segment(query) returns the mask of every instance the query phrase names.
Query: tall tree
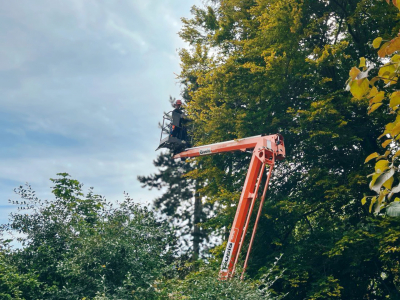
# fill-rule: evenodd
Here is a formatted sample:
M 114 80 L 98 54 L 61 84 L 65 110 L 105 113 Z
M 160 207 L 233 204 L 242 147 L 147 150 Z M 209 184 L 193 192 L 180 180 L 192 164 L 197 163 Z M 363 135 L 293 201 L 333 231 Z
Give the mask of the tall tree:
M 138 180 L 142 183 L 143 187 L 147 187 L 151 189 L 163 190 L 163 194 L 154 200 L 154 207 L 169 219 L 175 230 L 180 233 L 181 239 L 185 244 L 182 248 L 182 251 L 190 255 L 193 260 L 198 260 L 200 253 L 200 245 L 207 236 L 205 228 L 200 225 L 206 220 L 206 215 L 207 207 L 203 207 L 200 191 L 200 185 L 198 181 L 184 176 L 193 170 L 193 163 L 189 161 L 179 161 L 172 159 L 173 153 L 168 150 L 159 154 L 153 162 L 154 166 L 158 168 L 158 172 L 148 176 L 138 176 Z M 171 105 L 175 102 L 174 98 L 170 97 Z
M 287 149 L 287 159 L 277 166 L 271 185 L 271 192 L 263 210 L 266 214 L 261 223 L 249 270 L 252 276 L 262 275 L 265 266 L 282 252 L 281 267 L 287 270 L 283 278 L 276 283 L 276 291 L 288 293 L 288 299 L 363 299 L 374 296 L 379 299 L 398 294 L 396 279 L 392 275 L 382 279 L 381 274 L 387 269 L 376 244 L 359 230 L 374 223 L 368 217 L 368 211 L 360 205 L 360 200 L 367 189 L 366 182 L 367 168 L 362 164 L 369 153 L 379 150 L 374 140 L 380 130 L 379 121 L 386 116 L 372 116 L 372 122 L 365 113 L 367 106 L 365 102 L 356 101 L 343 90 L 349 70 L 360 54 L 376 62 L 376 56 L 367 45 L 377 32 L 385 36 L 397 28 L 397 13 L 394 8 L 387 9 L 383 1 L 368 0 L 352 1 L 244 0 L 210 1 L 208 6 L 203 8 L 193 7 L 193 18 L 183 20 L 184 26 L 180 34 L 192 47 L 181 51 L 182 72 L 181 79 L 191 99 L 186 109 L 196 124 L 194 135 L 196 143 L 205 144 L 260 134 L 281 132 L 285 138 Z M 201 179 L 205 184 L 202 190 L 207 199 L 218 204 L 217 216 L 208 222 L 216 231 L 231 224 L 249 160 L 245 153 L 198 158 L 204 168 L 191 173 L 192 178 Z M 341 252 L 337 249 L 340 242 L 363 235 L 361 246 L 366 244 L 361 254 L 350 251 Z M 386 10 L 385 17 L 381 17 L 382 8 Z

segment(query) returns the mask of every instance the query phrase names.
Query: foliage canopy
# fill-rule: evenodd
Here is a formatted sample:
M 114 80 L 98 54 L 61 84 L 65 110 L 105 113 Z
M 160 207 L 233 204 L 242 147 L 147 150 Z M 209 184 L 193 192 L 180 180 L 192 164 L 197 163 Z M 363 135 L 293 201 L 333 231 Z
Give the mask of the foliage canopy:
M 269 199 L 266 203 L 248 273 L 256 279 L 265 273 L 265 266 L 271 263 L 280 253 L 284 254 L 279 266 L 286 271 L 273 287 L 279 293 L 288 293 L 287 299 L 385 299 L 399 296 L 397 261 L 399 250 L 391 234 L 400 232 L 397 222 L 382 215 L 373 217 L 368 213 L 368 207 L 362 207 L 360 201 L 368 191 L 367 183 L 368 167 L 363 163 L 370 153 L 380 152 L 375 139 L 381 134 L 382 126 L 390 117 L 389 113 L 367 115 L 368 102 L 355 99 L 344 90 L 349 73 L 353 80 L 362 73 L 351 68 L 360 56 L 378 65 L 382 62 L 370 45 L 377 36 L 388 39 L 399 30 L 398 8 L 376 0 L 344 1 L 251 0 L 209 1 L 206 7 L 192 9 L 193 17 L 185 20 L 180 36 L 192 46 L 180 51 L 182 70 L 180 76 L 188 103 L 187 110 L 196 124 L 195 139 L 198 144 L 206 144 L 264 133 L 282 133 L 287 147 L 287 159 L 278 165 L 271 184 Z M 248 155 L 235 154 L 204 157 L 197 160 L 203 168 L 189 175 L 206 182 L 201 193 L 218 208 L 215 218 L 207 222 L 218 233 L 231 224 L 249 161 Z M 362 78 L 350 83 L 355 98 L 361 98 L 368 83 Z M 375 172 L 387 173 L 391 167 L 382 158 Z M 386 69 L 379 74 L 388 82 L 392 71 Z M 373 104 L 378 103 L 383 93 L 377 94 Z M 394 108 L 397 100 L 394 95 L 392 102 Z M 384 183 L 394 174 L 390 173 Z M 390 253 L 383 251 L 391 247 Z M 361 67 L 366 63 L 362 58 Z
M 259 226 L 246 281 L 218 282 L 215 269 L 222 254 L 223 244 L 210 251 L 216 257 L 206 264 L 194 260 L 187 266 L 177 265 L 176 238 L 167 223 L 159 220 L 153 212 L 137 205 L 128 197 L 115 208 L 91 190 L 84 196 L 81 184 L 64 173 L 53 181 L 54 201 L 40 201 L 29 186 L 16 189 L 22 200 L 20 212 L 12 215 L 8 229 L 20 232 L 22 248 L 14 252 L 3 246 L 0 253 L 0 286 L 3 297 L 25 299 L 39 295 L 44 299 L 73 299 L 85 297 L 99 299 L 258 299 L 285 295 L 285 299 L 400 299 L 400 221 L 398 217 L 400 184 L 398 170 L 400 126 L 398 77 L 400 72 L 399 1 L 359 0 L 210 0 L 202 7 L 192 7 L 192 18 L 182 19 L 183 27 L 179 34 L 190 47 L 180 50 L 182 71 L 179 75 L 188 112 L 194 123 L 193 135 L 196 144 L 206 144 L 266 133 L 281 133 L 285 139 L 288 157 L 277 165 Z M 155 202 L 170 218 L 183 219 L 187 215 L 178 213 L 180 199 L 190 199 L 194 182 L 202 182 L 195 189 L 201 196 L 202 204 L 213 208 L 212 217 L 202 219 L 202 227 L 210 231 L 211 235 L 225 237 L 232 222 L 250 158 L 246 152 L 200 157 L 188 165 L 174 163 L 161 155 L 157 161 L 161 173 L 139 180 L 144 184 L 158 188 L 165 184 L 170 189 Z M 182 271 L 185 267 L 194 270 L 188 274 Z M 351 93 L 344 91 L 347 84 Z

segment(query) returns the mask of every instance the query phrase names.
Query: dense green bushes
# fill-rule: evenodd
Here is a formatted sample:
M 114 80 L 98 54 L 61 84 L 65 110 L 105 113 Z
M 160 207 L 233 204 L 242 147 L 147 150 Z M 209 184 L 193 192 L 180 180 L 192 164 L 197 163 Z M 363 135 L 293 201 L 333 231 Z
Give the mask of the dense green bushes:
M 197 262 L 188 269 L 198 271 L 185 276 L 188 272 L 179 269 L 180 259 L 176 246 L 175 234 L 165 221 L 159 220 L 153 211 L 134 203 L 127 194 L 124 200 L 116 205 L 109 203 L 102 197 L 95 194 L 92 189 L 84 196 L 81 183 L 71 178 L 64 172 L 56 179 L 52 179 L 54 186 L 52 191 L 56 199 L 49 201 L 43 201 L 37 198 L 30 186 L 21 186 L 15 190 L 22 200 L 13 201 L 19 208 L 18 213 L 11 214 L 10 223 L 2 226 L 2 233 L 12 232 L 22 235 L 18 240 L 21 246 L 10 251 L 9 242 L 2 239 L 0 257 L 0 299 L 98 299 L 252 299 L 269 299 L 268 292 L 259 289 L 255 283 L 234 280 L 227 282 L 218 281 L 218 263 L 212 263 L 213 267 Z
M 8 285 L 10 298 L 19 296 L 26 299 L 73 299 L 92 298 L 99 294 L 115 299 L 148 299 L 155 296 L 154 282 L 162 277 L 171 267 L 174 250 L 174 235 L 165 222 L 158 221 L 153 212 L 136 204 L 128 196 L 115 207 L 91 191 L 83 198 L 82 186 L 78 181 L 69 179 L 67 174 L 60 174 L 59 178 L 52 180 L 55 185 L 52 192 L 55 196 L 54 201 L 40 201 L 30 187 L 20 187 L 16 190 L 23 200 L 18 202 L 19 212 L 12 215 L 10 224 L 2 229 L 8 229 L 23 235 L 19 240 L 23 248 L 10 252 L 1 253 L 1 267 L 4 271 L 0 278 L 0 285 Z M 38 293 L 32 298 L 32 292 Z

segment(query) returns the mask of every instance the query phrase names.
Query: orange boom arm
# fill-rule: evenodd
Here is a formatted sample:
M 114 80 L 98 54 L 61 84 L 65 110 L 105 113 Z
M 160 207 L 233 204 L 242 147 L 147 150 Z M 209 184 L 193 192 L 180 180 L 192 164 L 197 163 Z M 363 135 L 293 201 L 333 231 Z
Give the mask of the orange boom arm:
M 220 277 L 223 281 L 234 275 L 239 256 L 249 224 L 251 215 L 257 196 L 265 165 L 270 166 L 253 231 L 247 253 L 241 278 L 243 277 L 247 264 L 261 212 L 272 171 L 276 160 L 281 160 L 285 158 L 285 148 L 283 138 L 279 133 L 272 135 L 262 135 L 207 145 L 198 147 L 190 148 L 174 156 L 174 158 L 184 158 L 228 152 L 239 150 L 243 151 L 252 150 L 252 157 L 240 198 L 221 266 Z

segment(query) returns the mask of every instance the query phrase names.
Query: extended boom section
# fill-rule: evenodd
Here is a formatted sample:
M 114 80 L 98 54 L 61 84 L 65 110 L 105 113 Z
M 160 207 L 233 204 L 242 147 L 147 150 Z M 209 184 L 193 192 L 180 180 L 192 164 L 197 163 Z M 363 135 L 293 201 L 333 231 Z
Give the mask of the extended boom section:
M 250 221 L 251 216 L 257 197 L 265 166 L 269 165 L 269 171 L 261 199 L 250 242 L 245 259 L 244 266 L 241 278 L 243 278 L 257 227 L 272 171 L 276 161 L 281 160 L 285 158 L 285 149 L 283 137 L 279 134 L 272 135 L 262 135 L 197 147 L 190 148 L 174 156 L 174 158 L 181 158 L 196 157 L 204 155 L 236 151 L 252 151 L 252 157 L 240 198 L 221 266 L 220 277 L 223 280 L 233 277 Z

